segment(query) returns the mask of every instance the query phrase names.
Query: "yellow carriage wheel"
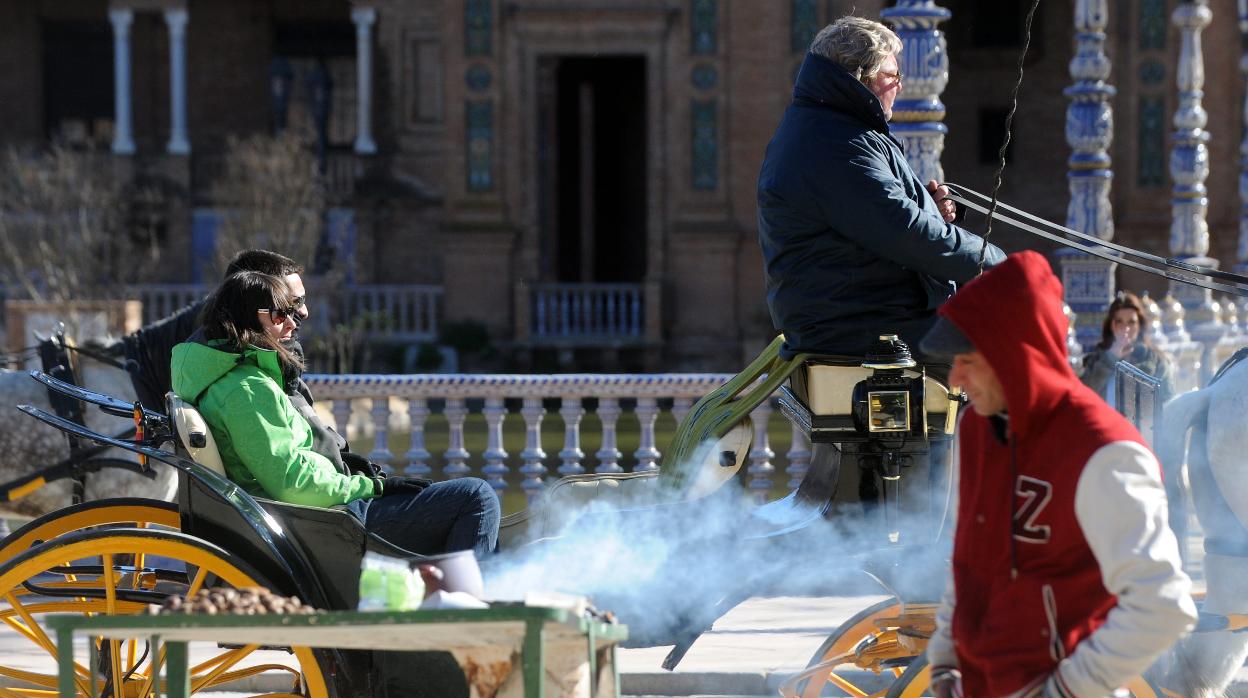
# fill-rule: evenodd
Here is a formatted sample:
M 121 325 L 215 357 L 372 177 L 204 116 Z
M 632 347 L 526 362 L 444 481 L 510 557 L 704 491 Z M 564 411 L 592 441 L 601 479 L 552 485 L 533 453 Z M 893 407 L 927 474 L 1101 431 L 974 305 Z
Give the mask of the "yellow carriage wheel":
M 98 614 L 117 615 L 147 613 L 148 602 L 157 602 L 166 594 L 192 594 L 207 585 L 264 586 L 263 578 L 241 559 L 209 543 L 175 531 L 121 528 L 71 532 L 30 548 L 0 565 L 0 621 L 47 654 L 46 672 L 25 667 L 7 666 L 6 658 L 0 658 L 0 676 L 16 687 L 0 689 L 1 696 L 42 696 L 57 689 L 56 646 L 38 620 L 51 614 Z M 261 691 L 266 698 L 329 698 L 325 677 L 311 648 L 294 647 L 290 652 L 263 649 L 254 645 L 224 649 L 209 643 L 192 643 L 192 692 L 248 689 L 228 685 L 266 672 L 285 673 L 280 689 Z M 96 642 L 104 679 L 92 687 L 89 668 L 80 663 L 76 666 L 78 697 L 108 693 L 119 698 L 146 698 L 155 694 L 151 657 L 144 640 Z M 159 670 L 164 652 L 155 662 Z
M 930 686 L 931 678 L 929 665 L 925 656 L 918 656 L 910 663 L 906 669 L 893 683 L 885 695 L 885 698 L 919 698 L 930 695 Z
M 86 502 L 61 509 L 28 522 L 10 535 L 0 540 L 0 565 L 36 544 L 73 532 L 104 526 L 125 526 L 143 528 L 155 526 L 177 530 L 180 526 L 178 510 L 174 503 L 142 498 L 117 498 Z
M 851 664 L 855 648 L 861 641 L 878 633 L 876 621 L 897 614 L 899 610 L 899 603 L 896 598 L 889 598 L 867 607 L 843 623 L 827 638 L 808 663 L 808 669 L 832 662 L 839 658 L 845 658 L 843 663 Z M 826 670 L 814 674 L 802 685 L 798 685 L 800 698 L 819 698 L 827 684 L 831 683 L 852 696 L 869 696 L 871 692 L 834 673 L 837 667 L 831 666 Z

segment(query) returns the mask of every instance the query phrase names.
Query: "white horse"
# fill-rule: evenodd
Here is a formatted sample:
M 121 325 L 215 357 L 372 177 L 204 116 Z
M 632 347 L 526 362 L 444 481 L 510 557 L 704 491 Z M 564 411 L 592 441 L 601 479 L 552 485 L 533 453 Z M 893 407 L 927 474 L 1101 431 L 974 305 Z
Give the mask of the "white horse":
M 1248 614 L 1248 480 L 1243 469 L 1248 458 L 1248 365 L 1243 350 L 1226 363 L 1206 388 L 1178 396 L 1165 405 L 1163 425 L 1158 433 L 1157 451 L 1162 463 L 1184 463 L 1185 449 L 1194 508 L 1205 535 L 1204 574 L 1208 592 L 1201 611 L 1213 614 Z M 1160 668 L 1168 674 L 1161 684 L 1181 688 L 1180 694 L 1189 698 L 1223 695 L 1232 678 L 1248 657 L 1248 634 L 1224 632 L 1197 632 L 1182 640 Z M 1190 446 L 1184 444 L 1190 431 Z
M 23 371 L 0 370 L 0 484 L 10 482 L 57 463 L 69 455 L 68 441 L 64 433 L 17 410 L 18 404 L 29 404 L 53 413 L 46 388 Z M 170 501 L 176 492 L 176 472 L 162 464 L 155 464 L 154 478 L 117 468 L 104 468 L 85 477 L 84 498 L 90 500 L 117 497 L 142 497 Z M 0 502 L 0 516 L 35 517 L 69 506 L 72 496 L 72 481 L 67 478 L 47 484 L 12 502 Z M 94 360 L 77 352 L 77 381 L 83 387 L 132 402 L 135 394 L 128 372 Z M 108 435 L 119 435 L 131 424 L 128 420 L 103 413 L 89 404 L 84 414 L 89 428 Z M 102 455 L 134 462 L 134 453 L 113 449 Z

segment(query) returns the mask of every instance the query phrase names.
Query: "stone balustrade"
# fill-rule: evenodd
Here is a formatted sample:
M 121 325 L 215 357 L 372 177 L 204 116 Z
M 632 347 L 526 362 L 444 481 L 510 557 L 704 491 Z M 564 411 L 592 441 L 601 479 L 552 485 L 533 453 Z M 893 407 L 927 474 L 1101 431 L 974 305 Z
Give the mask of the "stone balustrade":
M 483 476 L 500 492 L 509 487 L 506 477 L 514 471 L 524 477 L 520 486 L 530 499 L 540 494 L 548 478 L 587 472 L 588 461 L 582 439 L 582 426 L 591 397 L 596 403 L 596 416 L 601 428 L 588 448 L 593 449 L 593 473 L 623 472 L 618 437 L 621 419 L 637 420 L 640 445 L 632 454 L 635 472 L 659 469 L 663 454 L 656 433 L 656 422 L 663 411 L 668 409 L 679 424 L 697 399 L 732 378 L 726 374 L 384 375 L 317 375 L 306 376 L 320 407 L 350 439 L 371 433 L 374 447 L 367 457 L 395 471 L 417 476 L 455 478 L 469 474 L 465 424 L 472 409 L 480 412 L 486 424 L 486 443 L 481 455 Z M 774 408 L 768 400 L 753 411 L 755 435 L 747 466 L 748 487 L 763 499 L 772 489 L 775 470 L 767 425 Z M 791 448 L 785 453 L 787 486 L 794 489 L 801 481 L 809 465 L 811 449 L 803 433 L 792 428 Z M 426 428 L 436 409 L 445 418 L 447 449 L 436 455 L 427 447 Z M 503 440 L 503 423 L 509 418 L 522 420 L 525 427 L 524 447 L 518 454 L 508 453 Z M 543 441 L 542 423 L 549 416 L 544 401 L 557 400 L 563 435 L 557 443 Z M 409 432 L 407 451 L 398 453 L 391 449 L 391 433 Z M 516 412 L 508 409 L 508 402 L 521 407 Z

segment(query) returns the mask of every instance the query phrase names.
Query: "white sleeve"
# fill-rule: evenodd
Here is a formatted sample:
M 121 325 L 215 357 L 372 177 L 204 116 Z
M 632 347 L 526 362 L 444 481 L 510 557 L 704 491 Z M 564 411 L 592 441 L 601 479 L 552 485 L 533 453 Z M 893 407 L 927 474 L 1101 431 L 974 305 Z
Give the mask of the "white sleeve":
M 936 627 L 927 647 L 926 656 L 934 674 L 944 670 L 957 669 L 957 659 L 951 632 L 951 624 L 956 601 L 956 595 L 951 563 L 946 563 L 944 570 L 946 579 L 944 589 L 936 613 Z M 959 466 L 959 454 L 958 439 L 955 435 L 951 448 L 950 461 L 951 465 L 950 488 L 948 495 L 945 516 L 940 529 L 947 532 L 951 539 L 956 532 L 956 518 L 958 502 Z
M 1100 567 L 1104 587 L 1118 597 L 1104 624 L 1077 646 L 1074 652 L 1060 663 L 1045 688 L 1046 695 L 1077 697 L 1105 696 L 1142 672 L 1195 623 L 1197 612 L 1190 595 L 1191 581 L 1182 570 L 1177 541 L 1168 524 L 1167 503 L 1156 457 L 1142 445 L 1125 441 L 1108 444 L 1092 455 L 1079 479 L 1075 502 L 1076 518 Z

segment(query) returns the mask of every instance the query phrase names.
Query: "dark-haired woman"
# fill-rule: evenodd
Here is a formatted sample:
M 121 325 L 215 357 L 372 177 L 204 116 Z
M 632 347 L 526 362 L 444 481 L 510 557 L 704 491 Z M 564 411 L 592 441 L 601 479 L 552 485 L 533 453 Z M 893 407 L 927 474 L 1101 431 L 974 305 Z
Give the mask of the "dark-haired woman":
M 374 467 L 348 467 L 316 451 L 312 428 L 287 397 L 282 387 L 303 368 L 299 357 L 286 347 L 297 329 L 296 299 L 283 278 L 245 270 L 228 277 L 207 301 L 201 320 L 201 331 L 173 349 L 171 365 L 173 391 L 196 406 L 211 429 L 229 478 L 250 493 L 288 503 L 327 507 L 346 504 L 373 532 L 410 551 L 426 554 L 472 549 L 480 556 L 495 549 L 500 517 L 499 499 L 488 484 L 474 477 L 431 484 L 428 480 L 398 476 L 386 476 Z
M 1149 318 L 1139 297 L 1131 293 L 1121 291 L 1109 307 L 1102 326 L 1102 339 L 1094 350 L 1084 356 L 1081 377 L 1083 383 L 1097 392 L 1112 406 L 1116 407 L 1117 389 L 1115 379 L 1115 366 L 1121 361 L 1125 361 L 1160 380 L 1161 384 L 1157 398 L 1163 403 L 1175 394 L 1170 362 L 1164 354 L 1151 345 L 1149 338 Z

